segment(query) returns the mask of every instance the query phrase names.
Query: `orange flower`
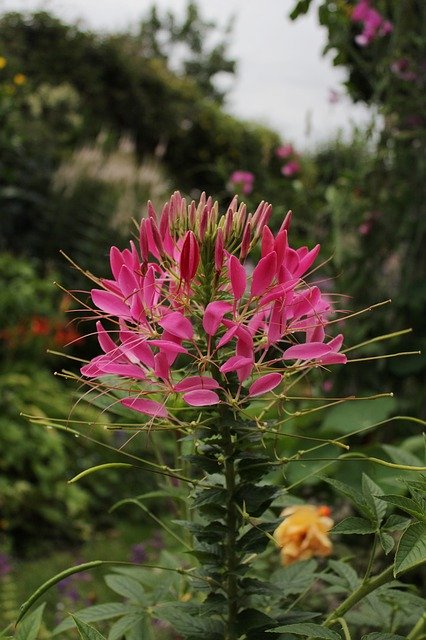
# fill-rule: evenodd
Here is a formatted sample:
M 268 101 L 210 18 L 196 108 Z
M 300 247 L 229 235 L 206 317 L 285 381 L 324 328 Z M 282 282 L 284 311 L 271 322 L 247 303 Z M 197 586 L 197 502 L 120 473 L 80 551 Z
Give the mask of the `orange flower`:
M 281 514 L 284 518 L 283 522 L 278 526 L 274 533 L 274 538 L 277 544 L 281 549 L 281 558 L 284 565 L 290 564 L 296 561 L 308 559 L 314 556 L 329 556 L 332 550 L 332 544 L 327 535 L 334 523 L 330 516 L 330 509 L 325 506 L 318 507 L 311 505 L 302 505 L 285 508 Z
M 21 73 L 17 73 L 13 78 L 13 82 L 18 86 L 21 86 L 25 84 L 27 79 L 25 75 Z

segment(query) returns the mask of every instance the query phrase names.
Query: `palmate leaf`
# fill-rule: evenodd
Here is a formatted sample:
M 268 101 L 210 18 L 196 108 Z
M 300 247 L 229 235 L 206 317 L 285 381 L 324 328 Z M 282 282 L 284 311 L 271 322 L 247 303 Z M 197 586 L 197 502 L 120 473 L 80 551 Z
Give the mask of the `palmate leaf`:
M 389 495 L 385 496 L 381 496 L 380 500 L 387 502 L 397 507 L 403 511 L 416 518 L 425 524 L 426 524 L 426 501 L 424 505 L 420 499 L 415 499 L 397 495 Z
M 395 560 L 394 575 L 396 577 L 409 570 L 426 562 L 426 524 L 422 522 L 416 522 L 408 527 L 401 537 L 397 550 Z
M 29 615 L 23 619 L 19 625 L 16 633 L 15 640 L 36 640 L 40 629 L 42 620 L 43 612 L 45 607 L 45 603 L 44 603 Z
M 322 478 L 340 493 L 341 493 L 351 500 L 357 509 L 364 517 L 370 521 L 374 521 L 375 517 L 374 511 L 366 501 L 365 497 L 358 491 L 352 487 L 346 484 L 336 480 L 329 478 Z
M 138 613 L 131 614 L 122 617 L 113 624 L 109 631 L 108 640 L 119 640 L 133 628 L 136 627 L 140 630 L 143 626 L 146 628 L 146 616 L 140 612 Z M 145 637 L 143 635 L 138 637 Z M 148 632 L 147 628 L 146 633 Z
M 72 616 L 80 636 L 82 640 L 106 640 L 104 636 L 98 631 L 93 627 L 73 616 Z
M 121 575 L 111 575 L 113 574 L 105 576 L 105 581 L 109 588 L 130 601 L 134 603 L 140 603 L 145 605 L 147 601 L 146 594 L 144 589 L 140 582 L 130 577 Z
M 363 473 L 362 480 L 362 487 L 363 495 L 369 509 L 373 514 L 373 521 L 378 527 L 381 523 L 386 513 L 386 505 L 379 498 L 385 492 L 367 475 Z
M 270 633 L 290 633 L 297 636 L 304 636 L 315 639 L 334 640 L 341 640 L 341 636 L 337 633 L 329 629 L 327 629 L 319 625 L 312 623 L 298 623 L 296 624 L 284 625 L 268 631 Z

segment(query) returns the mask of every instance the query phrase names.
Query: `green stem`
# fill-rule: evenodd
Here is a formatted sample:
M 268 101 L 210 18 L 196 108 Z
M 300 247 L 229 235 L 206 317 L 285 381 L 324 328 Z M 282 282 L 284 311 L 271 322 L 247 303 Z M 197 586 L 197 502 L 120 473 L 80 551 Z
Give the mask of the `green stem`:
M 378 536 L 379 535 L 375 534 L 371 551 L 368 563 L 365 574 L 363 580 L 363 584 L 365 584 L 369 578 L 370 576 L 374 561 L 376 552 Z
M 365 597 L 384 584 L 386 584 L 389 580 L 393 579 L 393 566 L 390 566 L 377 576 L 362 582 L 360 586 L 344 601 L 341 604 L 334 612 L 327 617 L 323 624 L 324 627 L 329 627 L 336 623 L 337 619 L 343 617 L 348 611 Z
M 339 618 L 339 619 L 335 621 L 337 622 L 341 625 L 343 632 L 345 640 L 351 640 L 351 637 L 349 629 L 345 620 L 343 619 L 345 618 Z
M 407 636 L 407 640 L 419 640 L 426 635 L 426 613 L 424 613 L 417 622 L 411 631 Z
M 235 500 L 236 478 L 236 472 L 234 458 L 234 443 L 233 443 L 229 417 L 225 418 L 221 428 L 222 445 L 224 457 L 225 485 L 227 495 L 226 502 L 226 517 L 227 533 L 225 543 L 225 561 L 226 565 L 225 578 L 225 590 L 227 595 L 228 609 L 225 640 L 236 640 L 238 636 L 236 627 L 237 625 L 238 603 L 238 583 L 237 570 L 239 562 L 236 546 L 239 528 L 239 517 L 238 510 Z

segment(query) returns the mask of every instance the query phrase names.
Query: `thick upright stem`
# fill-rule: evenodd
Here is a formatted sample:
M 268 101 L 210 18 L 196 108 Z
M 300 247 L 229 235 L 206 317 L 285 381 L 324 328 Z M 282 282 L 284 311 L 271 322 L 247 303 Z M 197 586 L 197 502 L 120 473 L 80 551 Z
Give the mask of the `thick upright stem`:
M 225 565 L 224 586 L 227 596 L 228 605 L 225 640 L 236 640 L 238 637 L 237 628 L 238 600 L 238 578 L 237 571 L 239 562 L 239 558 L 236 546 L 239 528 L 239 515 L 235 499 L 236 479 L 235 458 L 235 448 L 232 437 L 231 427 L 229 421 L 225 420 L 221 427 L 222 445 L 223 449 L 224 461 L 226 497 L 226 522 L 227 532 L 225 542 Z

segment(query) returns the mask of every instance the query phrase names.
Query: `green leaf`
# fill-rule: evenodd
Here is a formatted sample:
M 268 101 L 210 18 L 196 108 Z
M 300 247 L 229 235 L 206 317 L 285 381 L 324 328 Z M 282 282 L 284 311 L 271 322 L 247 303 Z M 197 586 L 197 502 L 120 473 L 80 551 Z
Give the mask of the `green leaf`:
M 410 523 L 410 521 L 408 518 L 394 514 L 391 514 L 383 525 L 382 529 L 389 531 L 394 531 L 405 530 Z
M 85 622 L 93 622 L 107 620 L 131 612 L 134 608 L 126 604 L 119 602 L 112 602 L 99 605 L 96 605 L 77 611 L 79 619 Z M 74 622 L 72 618 L 67 618 L 56 627 L 52 633 L 52 637 L 75 626 Z
M 342 521 L 335 525 L 331 532 L 341 534 L 359 534 L 364 535 L 374 533 L 376 529 L 369 521 L 363 518 L 357 517 L 347 517 Z
M 45 603 L 44 603 L 29 615 L 23 619 L 19 625 L 15 636 L 16 640 L 36 640 L 40 629 L 42 620 L 43 612 L 45 607 Z
M 386 444 L 381 446 L 388 455 L 393 463 L 411 466 L 422 466 L 423 462 L 417 456 L 412 453 L 401 448 Z
M 237 620 L 237 629 L 242 636 L 245 632 L 256 629 L 262 630 L 274 624 L 274 619 L 262 612 L 256 609 L 248 608 L 250 609 L 245 609 L 239 612 Z
M 269 633 L 291 633 L 294 635 L 300 635 L 314 638 L 318 638 L 328 640 L 341 640 L 341 636 L 335 632 L 313 623 L 300 623 L 296 624 L 293 624 L 281 626 L 275 629 L 269 630 Z
M 404 496 L 394 495 L 389 495 L 387 496 L 381 496 L 380 500 L 390 503 L 409 514 L 415 517 L 426 525 L 426 512 L 419 503 L 415 500 Z
M 226 492 L 224 488 L 218 487 L 219 488 L 206 489 L 199 492 L 195 496 L 192 501 L 192 507 L 197 509 L 205 505 L 208 505 L 212 503 L 218 505 L 223 505 L 225 501 L 226 497 Z
M 93 627 L 80 620 L 76 617 L 72 615 L 80 636 L 84 640 L 106 640 L 104 636 L 98 631 Z
M 200 638 L 200 640 L 206 640 L 206 637 L 212 638 L 223 639 L 223 624 L 220 620 L 206 617 L 197 617 L 186 612 L 183 603 L 171 604 L 167 603 L 156 607 L 155 614 L 158 618 L 163 619 L 170 623 L 175 631 L 182 635 L 194 638 Z
M 383 491 L 368 475 L 364 474 L 362 476 L 362 489 L 364 498 L 369 508 L 374 515 L 374 521 L 377 526 L 379 526 L 383 519 L 386 512 L 386 505 L 377 497 L 383 495 Z
M 291 20 L 295 20 L 297 18 L 301 15 L 305 15 L 308 11 L 312 2 L 312 0 L 299 0 L 289 16 Z
M 237 492 L 235 498 L 236 501 L 245 506 L 246 511 L 251 515 L 257 517 L 261 515 L 279 493 L 276 486 L 270 485 L 258 485 L 250 483 L 241 486 Z
M 360 513 L 363 515 L 370 521 L 374 518 L 374 512 L 367 503 L 364 496 L 358 491 L 352 487 L 346 484 L 334 479 L 328 478 L 324 478 L 324 481 L 328 483 L 338 491 L 350 499 L 354 504 Z
M 271 577 L 271 582 L 280 589 L 283 597 L 291 595 L 297 595 L 302 593 L 312 584 L 316 577 L 317 561 L 312 560 L 301 561 L 291 565 L 278 569 Z
M 394 547 L 395 546 L 395 542 L 394 538 L 390 535 L 382 531 L 379 531 L 378 534 L 380 543 L 386 555 L 390 553 Z
M 422 522 L 418 522 L 409 526 L 400 539 L 395 559 L 394 575 L 396 577 L 409 570 L 426 562 L 426 524 Z
M 358 587 L 360 580 L 355 570 L 351 566 L 344 562 L 331 560 L 329 562 L 330 566 L 336 574 L 342 578 L 346 582 L 348 587 L 352 590 Z
M 127 632 L 133 627 L 139 624 L 145 620 L 145 615 L 141 612 L 123 616 L 114 623 L 110 629 L 108 636 L 108 640 L 119 640 Z
M 119 575 L 111 575 L 113 574 L 105 576 L 105 581 L 109 588 L 125 598 L 129 599 L 130 601 L 145 604 L 146 602 L 146 594 L 142 585 L 136 580 L 130 577 Z
M 394 410 L 396 406 L 396 402 L 395 398 L 389 397 L 383 397 L 372 400 L 360 400 L 343 403 L 332 408 L 328 411 L 321 428 L 321 432 L 332 433 L 334 438 L 338 434 L 347 434 L 360 429 L 368 427 L 387 418 Z

